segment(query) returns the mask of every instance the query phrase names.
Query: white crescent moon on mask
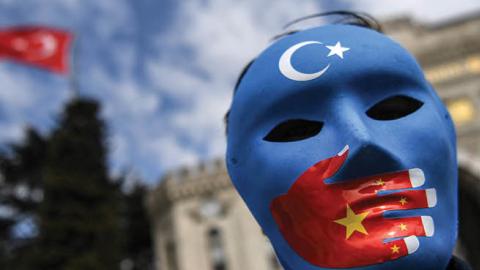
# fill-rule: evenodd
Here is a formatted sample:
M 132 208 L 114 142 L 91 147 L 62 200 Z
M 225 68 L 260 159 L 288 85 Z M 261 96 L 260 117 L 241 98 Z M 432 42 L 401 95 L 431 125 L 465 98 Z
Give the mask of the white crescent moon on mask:
M 286 77 L 292 80 L 299 81 L 307 81 L 315 79 L 323 75 L 329 68 L 330 64 L 325 67 L 319 71 L 314 73 L 304 73 L 300 72 L 293 67 L 291 63 L 291 58 L 294 53 L 299 49 L 307 45 L 314 44 L 324 44 L 317 41 L 305 41 L 292 46 L 284 52 L 281 56 L 278 64 L 280 72 Z

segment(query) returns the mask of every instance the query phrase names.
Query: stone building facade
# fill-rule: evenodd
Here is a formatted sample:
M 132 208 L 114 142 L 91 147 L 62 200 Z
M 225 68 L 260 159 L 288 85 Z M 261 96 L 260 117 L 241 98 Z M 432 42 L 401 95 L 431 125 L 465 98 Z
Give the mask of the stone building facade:
M 241 199 L 231 185 L 223 160 L 217 160 L 211 163 L 194 168 L 185 169 L 166 176 L 158 187 L 151 194 L 149 198 L 149 208 L 152 215 L 155 247 L 156 269 L 169 270 L 192 269 L 227 270 L 242 270 L 247 269 L 270 270 L 280 269 L 270 245 Z
M 281 269 L 269 244 L 267 239 L 232 186 L 226 171 L 223 160 L 217 160 L 207 164 L 202 164 L 195 168 L 185 168 L 167 175 L 149 195 L 148 206 L 151 216 L 155 248 L 155 264 L 157 270 L 272 270 Z M 407 18 L 402 18 L 385 22 L 384 31 L 409 49 L 418 59 L 425 71 L 426 75 L 447 105 L 457 128 L 460 177 L 460 230 L 457 254 L 465 257 L 480 270 L 480 246 L 477 242 L 480 238 L 479 222 L 480 204 L 480 124 L 478 108 L 480 108 L 480 13 L 468 17 L 435 25 L 424 25 Z

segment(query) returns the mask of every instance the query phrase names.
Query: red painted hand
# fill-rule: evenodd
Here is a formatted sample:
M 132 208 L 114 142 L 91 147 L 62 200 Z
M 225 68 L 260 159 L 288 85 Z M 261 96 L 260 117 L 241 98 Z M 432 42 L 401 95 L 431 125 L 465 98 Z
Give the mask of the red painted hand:
M 432 218 L 428 216 L 401 218 L 384 218 L 383 213 L 389 210 L 401 210 L 434 207 L 436 203 L 435 189 L 417 190 L 406 190 L 386 195 L 378 195 L 377 191 L 414 188 L 424 185 L 424 175 L 421 169 L 415 169 L 373 176 L 328 185 L 323 181 L 333 176 L 340 168 L 348 156 L 348 146 L 336 156 L 321 161 L 309 168 L 301 175 L 287 192 L 272 201 L 270 208 L 274 218 L 283 236 L 289 244 L 302 258 L 316 266 L 340 268 L 357 267 L 381 263 L 399 258 L 415 252 L 420 245 L 416 236 L 433 236 L 434 226 Z M 385 243 L 384 239 L 401 238 Z

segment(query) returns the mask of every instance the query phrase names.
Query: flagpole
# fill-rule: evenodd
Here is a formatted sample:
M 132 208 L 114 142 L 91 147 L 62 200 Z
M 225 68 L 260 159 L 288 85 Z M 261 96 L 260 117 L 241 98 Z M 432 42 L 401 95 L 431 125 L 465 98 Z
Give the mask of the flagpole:
M 76 74 L 78 70 L 77 61 L 79 37 L 78 33 L 75 33 L 75 34 L 71 41 L 72 43 L 72 51 L 70 59 L 71 66 L 70 70 L 69 75 L 70 90 L 72 95 L 72 99 L 75 99 L 79 97 L 79 88 L 78 81 L 76 75 L 78 74 Z

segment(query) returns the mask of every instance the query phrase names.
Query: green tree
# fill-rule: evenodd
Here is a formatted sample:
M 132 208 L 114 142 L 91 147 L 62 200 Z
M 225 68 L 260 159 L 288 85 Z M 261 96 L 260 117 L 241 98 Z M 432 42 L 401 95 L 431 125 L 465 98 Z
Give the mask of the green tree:
M 44 197 L 39 210 L 39 232 L 38 247 L 36 257 L 37 269 L 54 270 L 99 270 L 118 269 L 121 252 L 120 232 L 120 216 L 119 201 L 121 197 L 118 185 L 109 180 L 106 163 L 107 149 L 105 140 L 106 130 L 104 122 L 99 118 L 100 106 L 96 101 L 82 98 L 73 100 L 69 102 L 60 118 L 58 127 L 53 131 L 49 140 L 43 173 L 43 189 Z
M 123 221 L 124 239 L 124 246 L 123 263 L 130 265 L 129 269 L 134 270 L 144 270 L 153 269 L 153 255 L 152 250 L 151 229 L 147 212 L 145 205 L 147 191 L 148 191 L 147 187 L 141 184 L 140 181 L 136 181 L 136 183 L 123 194 L 123 211 L 122 215 L 124 222 Z
M 42 170 L 46 147 L 46 140 L 41 136 L 32 128 L 27 128 L 25 134 L 25 139 L 20 143 L 12 144 L 4 148 L 0 156 L 0 206 L 2 210 L 2 215 L 0 215 L 0 269 L 25 269 L 21 266 L 26 264 L 25 259 L 30 252 L 35 240 L 36 234 L 35 219 L 36 221 L 38 207 L 42 198 Z

